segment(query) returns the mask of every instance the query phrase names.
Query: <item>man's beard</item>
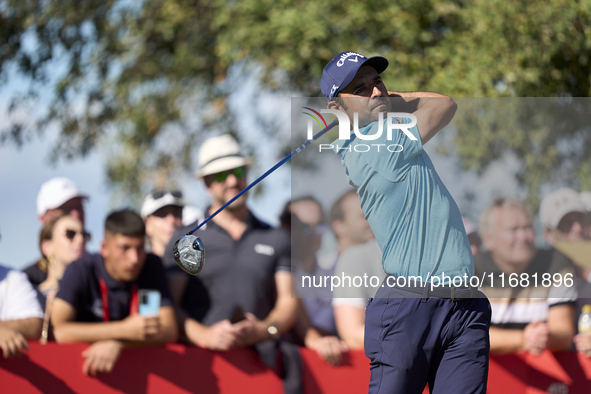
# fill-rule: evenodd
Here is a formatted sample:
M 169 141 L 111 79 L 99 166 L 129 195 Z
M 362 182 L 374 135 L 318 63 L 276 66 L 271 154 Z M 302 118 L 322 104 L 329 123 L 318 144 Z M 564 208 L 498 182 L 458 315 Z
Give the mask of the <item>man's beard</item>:
M 237 199 L 226 208 L 227 209 L 231 211 L 240 209 L 246 205 L 246 194 L 243 195 Z M 226 204 L 227 202 L 231 200 L 234 196 L 232 196 L 224 200 L 222 205 Z

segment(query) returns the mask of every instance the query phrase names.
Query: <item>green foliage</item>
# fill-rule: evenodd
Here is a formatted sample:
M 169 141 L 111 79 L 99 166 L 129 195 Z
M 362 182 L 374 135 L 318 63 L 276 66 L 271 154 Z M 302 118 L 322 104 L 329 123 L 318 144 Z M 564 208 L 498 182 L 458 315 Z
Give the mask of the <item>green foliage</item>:
M 431 90 L 454 96 L 482 97 L 589 96 L 591 92 L 591 0 L 512 1 L 488 0 L 408 0 L 371 2 L 258 0 L 147 0 L 139 1 L 107 0 L 0 0 L 0 78 L 14 77 L 10 70 L 16 66 L 18 74 L 33 80 L 29 94 L 34 99 L 51 87 L 49 110 L 36 124 L 14 122 L 10 129 L 1 131 L 0 142 L 23 143 L 50 125 L 58 125 L 61 134 L 52 154 L 53 159 L 84 156 L 102 143 L 112 153 L 106 167 L 110 182 L 125 195 L 140 196 L 142 188 L 181 169 L 190 170 L 192 149 L 204 134 L 211 131 L 234 132 L 236 114 L 228 109 L 227 98 L 243 80 L 229 77 L 232 67 L 262 66 L 261 80 L 268 89 L 318 96 L 322 68 L 334 54 L 346 50 L 388 57 L 392 67 L 383 75 L 390 91 Z M 567 159 L 576 170 L 567 181 L 589 187 L 591 168 L 589 162 L 589 133 L 581 133 L 579 144 L 587 149 L 580 156 L 560 157 L 555 147 L 577 131 L 573 129 L 566 134 L 541 127 L 534 131 L 520 127 L 521 112 L 511 106 L 502 109 L 509 115 L 485 126 L 478 116 L 457 120 L 462 127 L 455 145 L 466 167 L 482 170 L 505 150 L 513 151 L 523 162 L 522 181 L 534 195 L 541 184 L 552 180 L 557 163 Z M 11 97 L 16 109 L 22 97 Z

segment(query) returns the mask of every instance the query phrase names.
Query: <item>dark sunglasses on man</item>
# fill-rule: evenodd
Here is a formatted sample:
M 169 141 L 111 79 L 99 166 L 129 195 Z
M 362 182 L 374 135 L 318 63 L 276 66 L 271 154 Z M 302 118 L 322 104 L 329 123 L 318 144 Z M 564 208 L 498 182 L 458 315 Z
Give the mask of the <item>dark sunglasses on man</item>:
M 247 172 L 246 167 L 239 167 L 233 169 L 217 173 L 211 175 L 211 179 L 219 183 L 225 182 L 227 178 L 230 174 L 233 174 L 238 180 L 242 180 L 246 178 L 246 174 Z

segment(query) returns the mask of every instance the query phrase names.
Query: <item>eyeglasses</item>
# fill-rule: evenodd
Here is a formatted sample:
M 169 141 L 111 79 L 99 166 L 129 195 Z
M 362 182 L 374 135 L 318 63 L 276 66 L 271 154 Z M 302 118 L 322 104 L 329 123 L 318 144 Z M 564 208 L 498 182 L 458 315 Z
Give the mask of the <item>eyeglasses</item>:
M 168 194 L 172 195 L 175 198 L 179 198 L 179 199 L 183 197 L 182 192 L 177 190 L 173 191 L 169 191 L 166 190 L 162 191 L 156 191 L 152 193 L 152 197 L 156 200 L 161 198 Z
M 233 174 L 238 180 L 242 180 L 246 178 L 246 168 L 244 167 L 240 167 L 217 173 L 212 175 L 213 180 L 220 183 L 225 182 L 227 178 L 230 174 Z
M 89 242 L 91 238 L 91 234 L 85 231 L 79 231 L 68 229 L 66 229 L 65 234 L 66 238 L 70 241 L 74 241 L 73 240 L 77 234 L 79 234 L 84 237 L 85 242 Z

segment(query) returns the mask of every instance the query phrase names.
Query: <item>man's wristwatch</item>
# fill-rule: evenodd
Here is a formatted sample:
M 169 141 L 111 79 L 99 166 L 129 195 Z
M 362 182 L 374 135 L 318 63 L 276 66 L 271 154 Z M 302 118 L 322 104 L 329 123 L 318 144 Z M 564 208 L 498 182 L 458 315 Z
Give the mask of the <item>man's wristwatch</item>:
M 279 337 L 279 331 L 277 327 L 272 323 L 267 327 L 267 331 L 272 339 L 278 339 Z

